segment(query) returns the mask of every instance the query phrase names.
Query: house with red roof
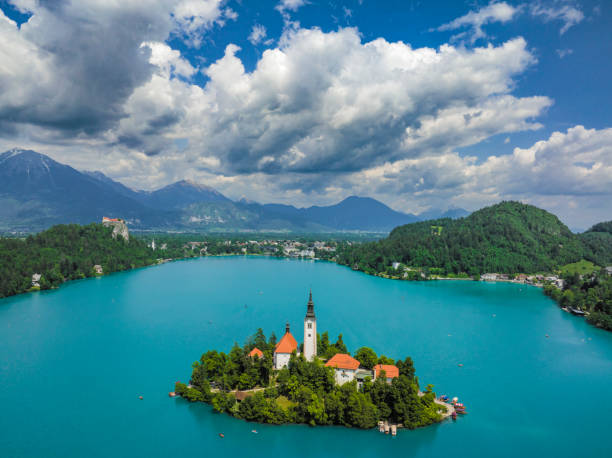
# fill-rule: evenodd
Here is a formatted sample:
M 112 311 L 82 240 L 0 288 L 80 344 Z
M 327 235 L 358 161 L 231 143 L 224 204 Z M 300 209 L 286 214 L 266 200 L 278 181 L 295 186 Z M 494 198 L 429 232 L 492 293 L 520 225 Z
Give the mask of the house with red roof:
M 252 358 L 256 357 L 259 358 L 263 358 L 264 355 L 262 351 L 256 347 L 249 352 L 248 356 Z
M 375 379 L 382 375 L 383 371 L 386 378 L 387 383 L 391 383 L 392 379 L 399 377 L 399 370 L 397 366 L 393 365 L 378 364 L 373 367 Z
M 339 385 L 349 382 L 355 379 L 356 373 L 360 366 L 360 362 L 348 354 L 344 354 L 338 353 L 328 360 L 325 366 L 334 368 L 335 372 L 334 374 L 336 383 Z
M 298 349 L 298 344 L 296 340 L 290 332 L 290 327 L 288 322 L 286 325 L 286 332 L 277 344 L 275 348 L 274 355 L 274 367 L 277 371 L 283 368 L 283 367 L 287 367 L 292 353 Z

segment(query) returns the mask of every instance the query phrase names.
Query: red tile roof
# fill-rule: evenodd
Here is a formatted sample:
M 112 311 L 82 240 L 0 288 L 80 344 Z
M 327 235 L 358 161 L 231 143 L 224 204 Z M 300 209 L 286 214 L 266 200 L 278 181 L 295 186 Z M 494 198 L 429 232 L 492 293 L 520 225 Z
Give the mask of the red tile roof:
M 348 354 L 342 354 L 338 353 L 331 358 L 324 366 L 345 369 L 356 370 L 360 365 L 359 361 L 355 359 Z
M 385 371 L 386 374 L 386 378 L 394 378 L 399 377 L 399 370 L 396 366 L 392 365 L 388 365 L 378 364 L 374 366 L 375 377 L 378 377 L 381 371 Z
M 253 357 L 258 356 L 256 357 L 261 358 L 264 356 L 262 351 L 256 347 L 252 349 L 248 355 L 249 357 Z
M 277 344 L 275 348 L 275 353 L 291 353 L 297 349 L 298 345 L 296 340 L 289 331 L 285 333 L 285 334 Z

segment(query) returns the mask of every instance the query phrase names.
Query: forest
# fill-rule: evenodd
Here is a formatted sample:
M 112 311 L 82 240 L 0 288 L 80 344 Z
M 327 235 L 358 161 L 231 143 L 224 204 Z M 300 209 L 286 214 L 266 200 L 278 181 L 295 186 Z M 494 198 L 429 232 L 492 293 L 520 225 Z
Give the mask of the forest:
M 351 246 L 338 253 L 337 262 L 371 274 L 388 271 L 393 262 L 399 262 L 407 266 L 421 269 L 426 273 L 432 271 L 442 275 L 454 275 L 465 274 L 476 277 L 487 272 L 511 274 L 552 272 L 561 266 L 584 259 L 590 260 L 601 266 L 612 264 L 612 235 L 597 226 L 581 236 L 572 233 L 555 215 L 533 206 L 515 202 L 503 202 L 474 212 L 467 217 L 455 220 L 445 219 L 414 223 L 395 228 L 388 237 L 379 241 Z
M 559 289 L 552 285 L 545 285 L 544 292 L 558 302 L 561 307 L 574 308 L 583 310 L 589 313 L 586 318 L 589 323 L 601 328 L 612 331 L 612 276 L 603 269 L 591 275 L 582 277 L 578 274 L 568 275 L 564 276 L 564 289 Z
M 333 354 L 346 351 L 341 334 L 335 343 L 330 342 L 327 333 L 318 336 L 320 359 L 310 362 L 294 353 L 291 357 L 288 367 L 277 371 L 273 370 L 273 352 L 277 341 L 274 335 L 267 339 L 261 329 L 242 346 L 235 345 L 228 354 L 214 350 L 204 353 L 200 359 L 193 364 L 190 386 L 177 381 L 175 388 L 176 393 L 192 402 L 205 402 L 211 404 L 214 409 L 248 421 L 277 424 L 290 423 L 302 423 L 312 425 L 338 425 L 361 428 L 373 428 L 381 420 L 399 423 L 410 429 L 428 425 L 440 420 L 443 407 L 435 403 L 435 394 L 429 384 L 423 394 L 419 396 L 419 385 L 411 357 L 396 361 L 384 356 L 378 357 L 372 349 L 364 347 L 356 351 L 354 356 L 365 367 L 370 367 L 379 362 L 383 364 L 395 364 L 399 369 L 400 375 L 388 384 L 382 376 L 373 381 L 367 378 L 360 390 L 355 380 L 339 386 L 335 383 L 333 369 L 325 366 L 323 360 Z M 249 352 L 256 347 L 263 351 L 263 358 L 250 357 Z M 235 390 L 253 390 L 239 402 Z
M 32 290 L 32 274 L 37 273 L 42 275 L 39 281 L 40 289 L 48 289 L 56 287 L 68 280 L 80 279 L 95 276 L 94 265 L 101 265 L 105 274 L 154 264 L 156 260 L 154 253 L 144 242 L 132 237 L 128 242 L 121 237 L 112 238 L 112 229 L 101 224 L 90 224 L 85 226 L 71 225 L 58 225 L 35 235 L 31 235 L 24 239 L 12 238 L 0 238 L 0 298 Z

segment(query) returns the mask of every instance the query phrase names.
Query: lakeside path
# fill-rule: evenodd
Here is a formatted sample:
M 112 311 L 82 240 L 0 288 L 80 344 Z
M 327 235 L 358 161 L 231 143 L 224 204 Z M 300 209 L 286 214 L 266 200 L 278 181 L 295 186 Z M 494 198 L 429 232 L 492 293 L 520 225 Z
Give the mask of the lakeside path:
M 434 398 L 434 402 L 439 405 L 446 407 L 446 413 L 442 414 L 442 420 L 443 420 L 449 417 L 455 412 L 455 408 L 452 404 L 441 402 L 438 398 Z M 425 395 L 423 394 L 426 394 L 419 390 L 418 394 L 420 398 L 421 397 Z

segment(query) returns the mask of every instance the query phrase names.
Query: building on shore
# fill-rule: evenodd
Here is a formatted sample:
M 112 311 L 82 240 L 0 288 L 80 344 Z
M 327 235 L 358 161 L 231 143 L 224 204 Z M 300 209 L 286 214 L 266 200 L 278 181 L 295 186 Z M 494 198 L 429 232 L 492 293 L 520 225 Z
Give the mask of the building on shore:
M 32 278 L 31 283 L 32 287 L 40 287 L 40 282 L 39 284 L 42 275 L 38 273 L 34 273 L 32 276 Z

